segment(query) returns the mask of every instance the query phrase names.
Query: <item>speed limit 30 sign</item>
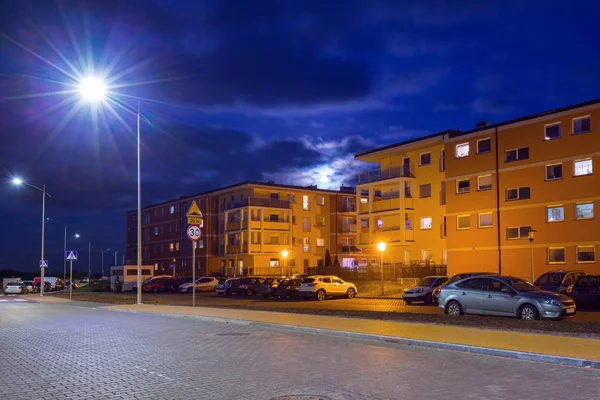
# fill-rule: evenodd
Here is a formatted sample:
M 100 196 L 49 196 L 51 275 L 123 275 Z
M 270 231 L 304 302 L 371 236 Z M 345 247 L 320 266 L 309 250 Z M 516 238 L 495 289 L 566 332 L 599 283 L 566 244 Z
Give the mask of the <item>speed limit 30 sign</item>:
M 197 225 L 189 225 L 187 229 L 187 235 L 189 239 L 193 241 L 199 241 L 202 235 L 202 231 L 201 228 Z

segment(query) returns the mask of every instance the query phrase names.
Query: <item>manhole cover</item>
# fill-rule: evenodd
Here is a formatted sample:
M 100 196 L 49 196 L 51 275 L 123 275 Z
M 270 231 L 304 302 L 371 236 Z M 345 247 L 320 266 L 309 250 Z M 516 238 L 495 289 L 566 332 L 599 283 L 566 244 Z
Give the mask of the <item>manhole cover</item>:
M 218 333 L 217 336 L 243 336 L 250 335 L 247 333 L 237 333 L 233 332 L 229 333 L 227 332 L 225 333 Z
M 282 396 L 270 399 L 271 400 L 332 400 L 332 399 L 326 396 L 314 395 L 290 395 L 286 396 Z

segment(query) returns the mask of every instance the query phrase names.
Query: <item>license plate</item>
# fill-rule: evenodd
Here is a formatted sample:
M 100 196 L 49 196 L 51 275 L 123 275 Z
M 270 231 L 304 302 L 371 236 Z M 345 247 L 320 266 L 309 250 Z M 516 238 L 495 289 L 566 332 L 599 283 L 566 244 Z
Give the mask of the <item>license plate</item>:
M 575 309 L 567 309 L 566 312 L 568 314 L 574 313 L 575 311 Z

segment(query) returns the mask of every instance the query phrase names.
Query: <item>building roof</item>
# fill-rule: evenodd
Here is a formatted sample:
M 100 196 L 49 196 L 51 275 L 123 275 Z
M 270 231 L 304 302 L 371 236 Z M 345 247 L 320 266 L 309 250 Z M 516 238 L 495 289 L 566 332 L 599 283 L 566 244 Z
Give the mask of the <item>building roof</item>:
M 451 132 L 456 132 L 452 130 L 447 130 L 445 131 L 439 132 L 421 137 L 416 138 L 396 143 L 357 153 L 354 156 L 355 158 L 370 154 L 389 149 L 399 147 L 426 140 L 435 138 Z
M 213 194 L 235 188 L 246 186 L 255 186 L 288 189 L 300 190 L 308 192 L 317 192 L 333 194 L 342 194 L 351 195 L 356 193 L 348 191 L 348 187 L 342 187 L 346 190 L 341 190 L 319 189 L 316 185 L 312 186 L 303 186 L 279 184 L 271 181 L 267 182 L 249 181 L 246 181 L 234 184 L 190 195 L 186 195 L 173 199 L 143 207 L 142 209 L 152 208 L 195 198 Z M 128 211 L 128 213 L 137 212 L 137 209 Z

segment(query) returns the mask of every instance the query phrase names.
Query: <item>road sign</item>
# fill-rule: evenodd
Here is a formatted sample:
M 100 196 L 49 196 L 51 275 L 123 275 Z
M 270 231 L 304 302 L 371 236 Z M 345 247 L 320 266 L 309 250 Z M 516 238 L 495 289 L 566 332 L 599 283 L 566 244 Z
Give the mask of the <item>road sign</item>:
M 196 225 L 199 227 L 203 227 L 203 216 L 196 202 L 197 201 L 193 201 L 189 208 L 189 209 L 186 215 L 188 222 L 189 225 Z
M 48 267 L 48 260 L 40 260 L 39 263 L 40 268 L 44 268 Z
M 187 229 L 187 234 L 189 239 L 193 241 L 199 241 L 202 236 L 202 231 L 200 227 L 196 225 L 189 225 Z
M 77 251 L 73 250 L 70 250 L 66 252 L 66 260 L 69 261 L 77 261 Z

